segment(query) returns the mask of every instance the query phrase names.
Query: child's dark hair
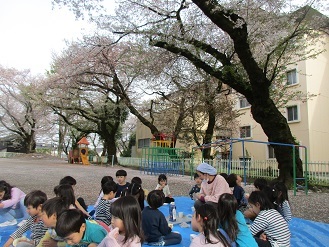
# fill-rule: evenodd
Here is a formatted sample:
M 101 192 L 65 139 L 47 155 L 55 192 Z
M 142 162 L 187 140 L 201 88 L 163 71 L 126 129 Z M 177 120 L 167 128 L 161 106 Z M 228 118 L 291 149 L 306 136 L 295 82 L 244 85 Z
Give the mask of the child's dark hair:
M 226 180 L 227 180 L 228 174 L 226 173 L 220 173 L 221 176 Z
M 167 183 L 167 178 L 165 174 L 160 174 L 158 177 L 158 183 L 160 183 L 160 181 L 166 181 Z
M 234 187 L 238 184 L 236 182 L 237 178 L 237 174 L 232 173 L 229 175 L 228 176 L 226 180 L 229 186 L 230 187 Z
M 142 244 L 144 237 L 143 238 L 143 233 L 141 225 L 141 212 L 140 207 L 136 199 L 132 196 L 124 196 L 126 197 L 121 197 L 112 203 L 110 211 L 112 215 L 112 217 L 116 217 L 122 220 L 125 230 L 124 244 L 125 243 L 130 239 L 134 238 L 136 236 L 140 237 L 141 244 Z
M 56 196 L 62 198 L 62 199 L 65 203 L 68 208 L 71 205 L 75 205 L 75 198 L 74 191 L 72 187 L 72 185 L 68 184 L 60 184 L 62 185 L 58 185 L 54 188 L 54 192 Z
M 219 223 L 217 213 L 217 209 L 212 205 L 208 204 L 204 204 L 197 208 L 196 209 L 195 213 L 195 217 L 200 217 L 203 222 L 203 231 L 205 238 L 206 243 L 216 244 L 217 243 L 221 242 L 225 246 L 229 247 L 230 245 L 227 241 L 226 239 L 218 230 Z M 215 238 L 219 240 L 217 241 L 213 241 L 215 240 L 211 239 L 211 235 L 216 237 Z
M 83 214 L 80 210 L 76 209 L 68 209 L 66 210 L 65 210 L 57 216 L 57 220 L 55 230 L 58 236 L 62 238 L 64 238 L 72 234 L 73 233 L 80 232 L 80 229 L 82 225 L 86 222 Z
M 236 218 L 236 212 L 238 209 L 238 204 L 236 199 L 233 194 L 225 193 L 220 196 L 220 197 L 218 201 L 218 214 L 219 222 L 221 227 L 228 235 L 231 241 L 235 243 L 237 236 L 239 230 L 238 228 L 238 224 Z
M 273 209 L 274 207 L 267 195 L 262 191 L 253 191 L 250 195 L 248 199 L 248 202 L 254 205 L 256 205 L 256 203 L 259 203 L 260 207 L 260 210 L 264 210 Z
M 42 206 L 42 211 L 49 217 L 55 214 L 56 214 L 56 217 L 60 214 L 65 210 L 69 209 L 67 206 L 66 202 L 61 198 L 59 197 L 53 197 L 55 198 L 48 199 Z
M 112 190 L 114 193 L 115 194 L 116 193 L 118 188 L 117 184 L 113 181 L 110 181 L 106 182 L 106 183 L 102 185 L 102 190 L 105 195 L 109 194 Z
M 11 189 L 14 187 L 10 185 L 10 184 L 3 180 L 1 180 L 0 183 L 0 192 L 4 192 L 4 196 L 3 196 L 2 200 L 6 200 L 11 199 Z
M 198 173 L 194 173 L 194 181 L 196 178 L 200 178 L 199 177 Z
M 288 196 L 288 190 L 285 184 L 286 183 L 280 182 L 276 182 L 273 186 L 277 193 L 276 202 L 279 206 L 280 205 L 286 200 L 289 201 Z
M 122 170 L 118 170 L 116 173 L 116 177 L 121 176 L 127 177 L 125 176 L 127 176 L 127 172 L 126 171 L 121 169 Z
M 131 184 L 135 183 L 136 184 L 142 185 L 142 179 L 139 177 L 133 177 L 131 180 Z
M 131 183 L 123 192 L 122 196 L 132 195 L 133 196 L 136 198 L 142 210 L 144 209 L 144 203 L 145 195 L 144 191 L 141 186 L 140 184 L 136 183 Z
M 266 196 L 272 204 L 276 201 L 278 193 L 277 192 L 273 187 L 269 186 L 265 186 L 262 190 L 263 194 L 266 195 Z M 274 207 L 277 205 L 273 205 Z
M 147 201 L 149 205 L 152 209 L 156 209 L 162 206 L 165 201 L 165 196 L 163 192 L 164 191 L 158 190 L 154 190 L 150 192 L 147 197 Z
M 111 176 L 104 176 L 101 180 L 101 186 L 105 184 L 106 182 L 113 181 L 113 177 Z
M 25 196 L 24 203 L 24 204 L 27 208 L 29 205 L 33 207 L 33 208 L 37 208 L 38 206 L 43 204 L 47 199 L 47 195 L 43 192 L 39 190 L 36 190 L 32 191 Z
M 61 179 L 59 183 L 60 185 L 65 184 L 70 184 L 71 186 L 76 185 L 77 182 L 76 181 L 73 177 L 69 176 L 65 176 L 65 177 Z
M 268 184 L 267 180 L 262 178 L 256 178 L 254 182 L 254 187 L 260 190 L 264 190 L 262 189 L 268 185 Z

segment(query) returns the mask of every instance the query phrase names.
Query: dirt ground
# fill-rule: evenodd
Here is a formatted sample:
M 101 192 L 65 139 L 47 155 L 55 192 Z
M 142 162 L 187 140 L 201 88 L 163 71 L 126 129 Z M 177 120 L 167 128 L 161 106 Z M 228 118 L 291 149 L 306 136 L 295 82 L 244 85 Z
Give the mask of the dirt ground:
M 69 175 L 77 179 L 76 194 L 84 198 L 87 204 L 93 204 L 97 199 L 100 189 L 100 183 L 102 176 L 109 175 L 115 179 L 115 172 L 119 169 L 124 169 L 128 172 L 127 181 L 130 181 L 132 177 L 137 176 L 141 177 L 143 182 L 143 188 L 152 190 L 156 187 L 157 181 L 157 176 L 145 174 L 137 170 L 116 166 L 102 166 L 74 164 L 68 164 L 67 161 L 44 155 L 36 154 L 31 154 L 13 158 L 0 158 L 0 180 L 5 180 L 11 184 L 18 187 L 27 193 L 33 190 L 38 189 L 44 191 L 50 198 L 54 196 L 53 189 L 63 177 Z M 329 223 L 329 193 L 317 193 L 311 192 L 307 195 L 302 192 L 297 192 L 297 196 L 293 196 L 292 191 L 289 191 L 289 198 L 292 209 L 293 216 L 296 217 L 320 222 Z M 187 196 L 190 189 L 194 182 L 189 176 L 168 176 L 168 182 L 171 192 L 175 196 Z M 251 192 L 253 187 L 251 184 L 244 187 L 247 192 Z

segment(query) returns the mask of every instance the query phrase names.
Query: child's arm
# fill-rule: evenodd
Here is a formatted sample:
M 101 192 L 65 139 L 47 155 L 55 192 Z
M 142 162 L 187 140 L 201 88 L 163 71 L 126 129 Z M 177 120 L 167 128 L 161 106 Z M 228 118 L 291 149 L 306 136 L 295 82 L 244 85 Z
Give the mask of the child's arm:
M 12 244 L 14 240 L 11 236 L 3 246 L 4 247 L 10 247 Z
M 89 217 L 90 217 L 89 213 L 85 210 L 77 200 L 75 200 L 75 204 L 78 209 L 83 212 L 83 214 Z
M 122 246 L 118 243 L 116 238 L 118 237 L 119 233 L 119 228 L 116 227 L 109 233 L 108 234 L 98 246 L 99 247 L 105 247 L 109 246 L 114 247 L 120 247 Z

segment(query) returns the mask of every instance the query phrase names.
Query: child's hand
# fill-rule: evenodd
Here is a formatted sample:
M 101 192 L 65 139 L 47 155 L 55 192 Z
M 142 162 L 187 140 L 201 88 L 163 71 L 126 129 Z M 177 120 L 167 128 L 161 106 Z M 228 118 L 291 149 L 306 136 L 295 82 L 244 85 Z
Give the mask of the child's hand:
M 110 231 L 109 236 L 111 236 L 115 238 L 116 239 L 118 237 L 119 233 L 119 228 L 118 227 L 114 228 L 114 229 Z
M 267 237 L 265 233 L 262 233 L 259 238 L 260 239 L 264 241 L 267 241 Z

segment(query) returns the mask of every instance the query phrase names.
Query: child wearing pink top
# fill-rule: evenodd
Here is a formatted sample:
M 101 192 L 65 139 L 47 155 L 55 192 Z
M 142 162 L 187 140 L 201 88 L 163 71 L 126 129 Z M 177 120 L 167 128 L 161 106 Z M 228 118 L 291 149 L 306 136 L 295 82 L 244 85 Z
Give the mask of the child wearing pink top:
M 141 210 L 139 204 L 133 196 L 129 195 L 128 196 L 120 197 L 116 201 L 112 203 L 110 211 L 112 215 L 111 223 L 113 228 L 98 246 L 99 247 L 141 247 L 143 242 L 143 236 L 141 224 Z
M 16 187 L 11 186 L 10 184 L 3 180 L 1 180 L 0 183 L 0 227 L 4 227 L 17 224 L 17 219 L 27 219 L 28 215 L 26 209 L 24 205 L 24 199 L 26 195 L 25 193 Z

